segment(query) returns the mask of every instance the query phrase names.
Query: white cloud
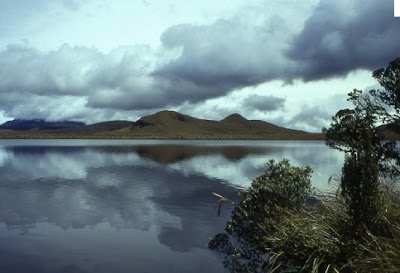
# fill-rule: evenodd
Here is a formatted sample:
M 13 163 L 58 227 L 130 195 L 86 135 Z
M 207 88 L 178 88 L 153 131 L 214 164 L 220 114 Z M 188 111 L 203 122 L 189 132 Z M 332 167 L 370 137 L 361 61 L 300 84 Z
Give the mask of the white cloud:
M 66 0 L 59 2 L 46 0 L 34 1 L 18 0 L 6 4 L 0 12 L 0 20 L 4 21 L 0 28 L 0 110 L 3 116 L 26 118 L 75 119 L 91 122 L 116 118 L 134 120 L 141 115 L 164 109 L 177 109 L 198 117 L 220 119 L 236 111 L 249 119 L 260 119 L 298 128 L 317 130 L 293 121 L 303 105 L 315 110 L 317 105 L 332 115 L 344 105 L 340 98 L 338 102 L 328 101 L 353 89 L 373 85 L 369 71 L 388 62 L 398 50 L 397 36 L 398 22 L 386 16 L 388 4 L 380 4 L 372 0 L 365 1 L 358 0 L 351 4 L 354 9 L 347 8 L 347 1 L 304 0 L 300 3 L 289 1 L 233 1 L 203 2 L 181 1 L 91 1 Z M 366 23 L 364 18 L 373 18 Z

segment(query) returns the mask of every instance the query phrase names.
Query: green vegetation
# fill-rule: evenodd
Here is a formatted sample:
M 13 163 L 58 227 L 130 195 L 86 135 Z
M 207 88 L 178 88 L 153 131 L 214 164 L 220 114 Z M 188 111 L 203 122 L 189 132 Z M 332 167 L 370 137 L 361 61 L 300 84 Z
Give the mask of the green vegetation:
M 232 272 L 400 272 L 400 194 L 398 181 L 400 161 L 400 152 L 395 142 L 383 141 L 376 127 L 383 124 L 398 125 L 400 109 L 400 58 L 390 62 L 388 68 L 375 70 L 372 74 L 382 86 L 383 90 L 371 90 L 367 95 L 358 90 L 349 93 L 349 99 L 353 104 L 354 108 L 341 110 L 333 117 L 331 126 L 323 131 L 327 137 L 326 144 L 345 153 L 345 159 L 337 192 L 325 195 L 317 195 L 312 191 L 310 181 L 311 169 L 291 166 L 287 159 L 279 162 L 270 161 L 264 174 L 253 181 L 250 188 L 241 193 L 241 199 L 232 212 L 232 218 L 228 222 L 224 233 L 218 234 L 209 242 L 209 248 L 224 254 L 224 265 Z

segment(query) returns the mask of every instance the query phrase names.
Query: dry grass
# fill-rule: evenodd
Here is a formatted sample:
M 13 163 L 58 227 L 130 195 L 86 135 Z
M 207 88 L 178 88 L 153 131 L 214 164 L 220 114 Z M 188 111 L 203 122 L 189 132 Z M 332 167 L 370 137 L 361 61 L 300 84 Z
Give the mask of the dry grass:
M 359 239 L 349 238 L 346 230 L 350 221 L 344 203 L 335 197 L 324 197 L 321 203 L 310 210 L 304 210 L 300 212 L 286 211 L 283 221 L 277 223 L 276 229 L 280 231 L 272 237 L 267 235 L 265 239 L 268 246 L 274 246 L 265 250 L 270 256 L 268 270 L 272 272 L 282 272 L 283 265 L 293 264 L 293 267 L 285 268 L 286 272 L 400 272 L 400 194 L 398 190 L 391 189 L 383 194 L 383 205 L 380 217 L 383 221 L 381 231 L 375 234 L 368 230 L 362 233 Z

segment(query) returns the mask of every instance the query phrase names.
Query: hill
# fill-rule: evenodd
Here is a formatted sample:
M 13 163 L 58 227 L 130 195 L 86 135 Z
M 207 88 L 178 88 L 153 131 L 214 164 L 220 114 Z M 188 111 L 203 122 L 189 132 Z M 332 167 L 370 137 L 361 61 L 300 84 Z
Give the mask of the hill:
M 52 129 L 73 128 L 85 126 L 85 123 L 81 122 L 71 121 L 59 121 L 49 122 L 42 119 L 35 119 L 31 120 L 21 119 L 13 119 L 15 120 L 5 122 L 1 126 L 0 124 L 0 129 L 24 130 L 39 129 L 41 130 Z
M 51 130 L 26 130 L 22 133 L 15 130 L 0 130 L 0 138 L 109 138 L 144 139 L 264 139 L 269 140 L 280 139 L 284 140 L 297 139 L 322 139 L 323 135 L 309 133 L 302 131 L 284 128 L 270 123 L 258 120 L 248 120 L 238 114 L 233 114 L 220 121 L 201 119 L 196 118 L 173 111 L 163 111 L 147 116 L 141 118 L 135 122 L 127 121 L 112 121 L 77 127 Z
M 77 128 L 72 128 L 55 131 L 51 132 L 54 133 L 60 133 L 72 135 L 88 135 L 106 133 L 110 133 L 116 130 L 117 130 L 131 126 L 135 122 L 126 121 L 122 120 L 120 121 L 110 121 L 102 122 L 85 126 Z
M 134 136 L 163 136 L 164 138 L 181 139 L 272 139 L 311 139 L 321 137 L 319 134 L 312 134 L 302 131 L 289 129 L 277 126 L 267 122 L 256 120 L 248 120 L 238 114 L 233 114 L 220 121 L 199 119 L 172 111 L 162 111 L 152 115 L 144 117 L 135 122 L 129 130 Z

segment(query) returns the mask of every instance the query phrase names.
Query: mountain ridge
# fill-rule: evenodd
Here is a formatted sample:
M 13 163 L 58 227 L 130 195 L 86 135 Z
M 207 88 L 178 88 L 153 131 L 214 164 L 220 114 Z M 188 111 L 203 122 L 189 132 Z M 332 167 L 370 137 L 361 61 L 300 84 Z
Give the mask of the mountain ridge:
M 52 129 L 42 130 L 39 127 L 34 130 L 26 130 L 22 133 L 16 130 L 9 130 L 0 129 L 0 138 L 93 138 L 150 139 L 267 139 L 281 139 L 285 140 L 292 139 L 323 139 L 322 134 L 318 134 L 281 127 L 261 120 L 248 120 L 239 114 L 234 113 L 221 120 L 210 120 L 197 118 L 174 111 L 165 110 L 153 114 L 142 117 L 135 122 L 123 120 L 117 121 L 109 121 L 71 128 Z
M 86 124 L 82 122 L 65 120 L 59 121 L 46 121 L 43 119 L 13 119 L 15 120 L 8 121 L 0 125 L 0 128 L 3 129 L 25 130 L 38 129 L 44 130 L 49 129 L 53 129 L 74 128 L 83 126 L 87 125 Z

